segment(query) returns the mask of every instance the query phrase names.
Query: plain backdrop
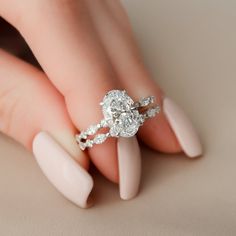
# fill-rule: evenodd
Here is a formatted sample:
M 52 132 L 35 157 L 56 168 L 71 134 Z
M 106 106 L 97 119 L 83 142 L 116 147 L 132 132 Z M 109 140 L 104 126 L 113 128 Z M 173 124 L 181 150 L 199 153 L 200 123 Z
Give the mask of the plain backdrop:
M 47 180 L 38 167 L 32 155 L 16 143 L 2 135 L 0 137 L 0 235 L 35 236 L 112 235 L 116 236 L 125 235 L 195 236 L 199 235 L 230 236 L 236 235 L 236 190 L 235 186 L 236 172 L 236 33 L 235 23 L 236 19 L 236 1 L 227 0 L 124 0 L 124 4 L 128 11 L 141 49 L 147 65 L 150 69 L 154 78 L 162 86 L 166 93 L 182 106 L 193 121 L 198 130 L 204 145 L 205 153 L 203 157 L 193 160 L 189 159 L 183 155 L 164 155 L 142 147 L 143 157 L 143 173 L 140 194 L 133 201 L 124 201 L 120 200 L 117 186 L 110 183 L 97 173 L 95 173 L 95 187 L 94 191 L 95 203 L 94 207 L 87 210 L 83 210 L 74 205 L 61 196 Z

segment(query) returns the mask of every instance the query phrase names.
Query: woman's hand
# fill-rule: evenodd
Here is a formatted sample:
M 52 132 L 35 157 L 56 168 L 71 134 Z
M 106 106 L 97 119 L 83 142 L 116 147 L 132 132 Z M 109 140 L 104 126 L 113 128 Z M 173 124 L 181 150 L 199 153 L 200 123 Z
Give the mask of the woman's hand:
M 87 172 L 90 159 L 102 174 L 112 181 L 120 184 L 120 194 L 123 199 L 129 199 L 135 196 L 138 190 L 140 174 L 140 154 L 136 138 L 120 139 L 111 138 L 101 145 L 97 145 L 90 149 L 88 153 L 81 151 L 75 141 L 74 135 L 80 130 L 84 130 L 91 124 L 99 122 L 102 117 L 99 102 L 108 91 L 114 89 L 125 89 L 135 100 L 153 94 L 162 108 L 160 114 L 154 118 L 147 121 L 140 129 L 139 138 L 153 149 L 168 153 L 176 153 L 182 150 L 190 157 L 195 157 L 202 153 L 200 142 L 191 124 L 185 115 L 171 99 L 167 98 L 157 85 L 150 79 L 150 75 L 144 65 L 132 33 L 127 16 L 119 1 L 112 0 L 40 0 L 26 1 L 9 0 L 0 2 L 0 15 L 17 29 L 25 39 L 41 66 L 44 72 L 0 49 L 0 130 L 20 142 L 26 147 L 33 151 L 40 166 L 51 182 L 69 199 L 82 207 L 87 207 L 87 199 L 93 186 L 92 178 Z

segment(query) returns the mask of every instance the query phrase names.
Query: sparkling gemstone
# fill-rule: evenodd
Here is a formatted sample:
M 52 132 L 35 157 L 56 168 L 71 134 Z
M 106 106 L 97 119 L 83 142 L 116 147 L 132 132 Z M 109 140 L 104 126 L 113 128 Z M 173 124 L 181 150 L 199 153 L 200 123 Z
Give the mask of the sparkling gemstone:
M 104 116 L 104 117 L 108 122 L 108 120 L 112 120 L 118 116 L 121 112 L 128 111 L 130 110 L 131 106 L 134 102 L 133 101 L 127 94 L 125 91 L 117 90 L 113 90 L 109 92 L 105 95 L 105 96 L 102 103 L 102 108 Z
M 102 104 L 102 108 L 105 120 L 106 120 L 108 125 L 110 128 L 110 132 L 111 136 L 117 136 L 119 135 L 123 137 L 131 137 L 137 132 L 140 125 L 139 118 L 140 120 L 140 115 L 138 111 L 134 109 L 130 109 L 134 106 L 134 101 L 129 97 L 125 91 L 117 90 L 113 90 L 106 94 L 106 95 L 103 100 Z
M 149 104 L 154 102 L 154 96 L 148 96 L 150 97 L 146 97 L 141 99 L 140 100 L 139 102 L 141 106 L 145 106 L 149 105 Z
M 102 128 L 103 127 L 106 127 L 107 124 L 105 119 L 101 120 L 100 124 Z
M 76 139 L 79 139 L 77 140 L 82 139 L 86 139 L 87 137 L 87 135 L 83 132 L 78 135 L 76 135 Z
M 150 108 L 147 112 L 148 117 L 150 117 L 150 118 L 155 116 L 160 110 L 160 108 L 158 107 L 153 107 L 155 108 Z
M 109 131 L 109 132 L 112 137 L 118 137 L 121 131 L 121 127 L 120 127 L 117 125 L 113 126 L 112 126 Z
M 119 122 L 118 126 L 121 128 L 120 135 L 123 137 L 130 137 L 136 134 L 138 130 L 140 125 L 139 118 L 140 116 L 138 111 L 136 110 L 132 111 L 123 113 L 119 116 Z
M 83 142 L 79 142 L 79 145 L 82 150 L 85 150 L 86 148 L 86 144 Z
M 103 143 L 106 139 L 107 138 L 106 134 L 99 134 L 95 136 L 93 141 L 95 144 L 99 144 Z
M 91 125 L 87 130 L 87 134 L 90 135 L 92 135 L 96 133 L 98 129 L 98 126 L 96 125 Z
M 138 120 L 141 125 L 144 123 L 145 119 L 145 115 L 142 114 L 140 115 Z
M 86 143 L 87 147 L 92 147 L 93 145 L 93 141 L 91 140 L 87 140 Z

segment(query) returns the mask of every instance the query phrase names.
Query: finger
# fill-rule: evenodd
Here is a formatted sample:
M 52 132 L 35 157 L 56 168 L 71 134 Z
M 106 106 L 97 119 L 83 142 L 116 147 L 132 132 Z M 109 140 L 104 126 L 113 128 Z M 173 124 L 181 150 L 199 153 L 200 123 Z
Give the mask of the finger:
M 99 122 L 102 117 L 101 111 L 98 105 L 105 93 L 114 88 L 118 89 L 120 86 L 115 78 L 112 68 L 109 61 L 90 20 L 89 13 L 84 3 L 81 1 L 33 1 L 38 4 L 32 7 L 30 16 L 24 9 L 18 10 L 18 15 L 24 16 L 21 22 L 15 20 L 14 14 L 9 19 L 20 31 L 23 34 L 40 63 L 57 89 L 64 95 L 68 110 L 73 122 L 79 130 L 83 130 L 92 124 Z M 99 170 L 109 179 L 114 182 L 119 182 L 121 199 L 129 199 L 135 196 L 138 190 L 140 175 L 140 151 L 135 151 L 132 156 L 130 150 L 140 150 L 138 144 L 134 137 L 131 141 L 126 139 L 126 145 L 124 140 L 117 142 L 116 139 L 108 139 L 105 143 L 95 146 L 89 150 L 90 157 Z M 127 153 L 126 158 L 120 156 L 125 152 Z M 34 28 L 37 24 L 41 30 Z M 123 158 L 118 163 L 117 159 Z M 133 165 L 128 163 L 134 163 Z
M 18 14 L 28 18 L 27 21 L 24 17 L 21 22 L 17 22 L 11 12 L 9 15 L 9 8 L 5 15 L 20 31 L 24 36 L 49 78 L 56 87 L 65 97 L 66 104 L 70 115 L 73 122 L 79 130 L 84 130 L 90 125 L 99 122 L 102 116 L 98 105 L 105 93 L 119 85 L 115 85 L 114 76 L 108 61 L 92 27 L 86 9 L 81 1 L 35 1 L 29 4 L 32 13 L 30 15 L 22 7 Z M 112 181 L 117 182 L 118 178 L 118 174 L 116 150 L 116 141 L 110 138 L 105 144 L 95 147 L 89 151 L 92 160 L 101 172 Z M 39 26 L 36 29 L 35 25 Z M 43 8 L 43 11 L 39 10 Z
M 165 96 L 158 86 L 149 78 L 151 77 L 143 63 L 137 46 L 132 34 L 132 32 L 126 15 L 119 2 L 120 1 L 106 1 L 107 4 L 101 4 L 102 1 L 87 1 L 91 10 L 94 23 L 102 41 L 112 62 L 115 71 L 122 84 L 134 98 L 138 99 L 138 98 L 150 95 L 155 95 L 158 103 L 162 105 L 161 113 L 156 117 L 146 122 L 140 130 L 140 138 L 148 145 L 160 151 L 174 153 L 184 150 L 187 155 L 192 156 L 196 156 L 200 155 L 202 151 L 200 143 L 195 131 L 189 120 L 183 112 L 175 103 Z
M 88 159 L 86 155 L 80 151 L 74 139 L 75 129 L 67 113 L 63 98 L 50 83 L 44 74 L 28 64 L 1 50 L 0 51 L 0 130 L 24 145 L 28 149 L 33 151 L 38 162 L 44 173 L 59 191 L 72 201 L 82 207 L 87 207 L 87 200 L 93 185 L 92 177 L 84 170 L 88 168 Z

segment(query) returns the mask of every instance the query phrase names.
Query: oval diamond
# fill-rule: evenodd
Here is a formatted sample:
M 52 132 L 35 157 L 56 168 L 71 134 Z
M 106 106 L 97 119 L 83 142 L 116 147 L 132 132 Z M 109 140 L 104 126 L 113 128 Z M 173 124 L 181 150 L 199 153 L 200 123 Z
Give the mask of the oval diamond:
M 102 108 L 105 120 L 107 121 L 107 123 L 111 130 L 110 129 L 111 136 L 117 136 L 119 135 L 123 137 L 131 137 L 137 132 L 140 125 L 139 119 L 140 115 L 138 111 L 137 110 L 133 110 L 131 109 L 134 104 L 134 101 L 129 97 L 125 91 L 117 90 L 113 90 L 108 93 L 105 96 L 102 103 Z
M 134 102 L 127 94 L 125 91 L 117 90 L 112 90 L 106 94 L 102 102 L 102 108 L 105 120 L 112 120 L 122 112 L 130 110 L 131 106 Z

